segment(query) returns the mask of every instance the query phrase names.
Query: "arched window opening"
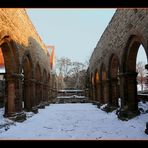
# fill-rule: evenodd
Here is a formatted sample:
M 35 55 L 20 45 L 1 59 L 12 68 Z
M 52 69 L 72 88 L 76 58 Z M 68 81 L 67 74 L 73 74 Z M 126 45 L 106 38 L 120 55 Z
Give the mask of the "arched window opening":
M 147 90 L 148 90 L 147 79 L 147 69 L 146 71 L 145 66 L 147 63 L 147 59 L 145 51 L 143 46 L 141 44 L 140 46 L 137 54 L 136 63 L 136 72 L 138 73 L 137 78 L 137 91 L 139 92 L 143 92 Z

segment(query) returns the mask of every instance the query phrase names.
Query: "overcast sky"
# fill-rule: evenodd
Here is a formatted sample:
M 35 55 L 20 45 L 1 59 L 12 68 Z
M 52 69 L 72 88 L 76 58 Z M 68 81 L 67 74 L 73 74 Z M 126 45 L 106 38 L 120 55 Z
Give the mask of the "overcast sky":
M 115 12 L 116 9 L 26 9 L 28 14 L 38 33 L 41 37 L 43 41 L 46 45 L 53 45 L 55 46 L 56 58 L 64 57 L 68 57 L 73 60 L 75 61 L 84 62 L 89 59 L 89 58 L 101 36 Z M 146 56 L 144 50 L 139 50 L 138 55 L 138 60 L 140 61 L 144 61 L 146 64 Z

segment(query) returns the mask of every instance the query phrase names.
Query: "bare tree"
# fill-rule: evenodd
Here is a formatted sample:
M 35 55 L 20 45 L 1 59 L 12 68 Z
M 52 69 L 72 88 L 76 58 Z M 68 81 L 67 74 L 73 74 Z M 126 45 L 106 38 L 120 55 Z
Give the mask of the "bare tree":
M 137 79 L 138 84 L 142 85 L 141 86 L 141 91 L 143 91 L 143 86 L 146 82 L 146 73 L 145 64 L 142 62 L 138 62 L 136 66 L 136 70 L 138 74 Z
M 66 85 L 67 83 L 67 87 L 81 88 L 83 87 L 83 83 L 85 82 L 84 78 L 85 80 L 85 75 L 86 67 L 88 67 L 84 64 L 80 62 L 70 60 L 69 58 L 63 57 L 57 60 L 57 68 L 59 72 L 59 74 L 61 77 L 62 75 L 65 83 Z

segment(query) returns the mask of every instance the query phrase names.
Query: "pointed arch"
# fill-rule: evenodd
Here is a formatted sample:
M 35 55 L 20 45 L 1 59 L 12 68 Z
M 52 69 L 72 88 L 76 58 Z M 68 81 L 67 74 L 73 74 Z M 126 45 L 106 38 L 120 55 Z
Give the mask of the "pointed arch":
M 131 111 L 137 112 L 138 110 L 138 106 L 137 89 L 137 82 L 136 77 L 137 79 L 136 64 L 136 60 L 138 51 L 141 44 L 143 45 L 143 38 L 141 35 L 140 37 L 135 35 L 131 35 L 128 40 L 125 48 L 124 51 L 122 58 L 122 64 L 121 62 L 122 71 L 124 75 L 122 78 L 122 89 L 123 91 L 122 98 L 124 98 L 124 102 L 123 104 L 128 106 L 128 110 Z M 145 48 L 144 47 L 145 53 L 147 53 Z

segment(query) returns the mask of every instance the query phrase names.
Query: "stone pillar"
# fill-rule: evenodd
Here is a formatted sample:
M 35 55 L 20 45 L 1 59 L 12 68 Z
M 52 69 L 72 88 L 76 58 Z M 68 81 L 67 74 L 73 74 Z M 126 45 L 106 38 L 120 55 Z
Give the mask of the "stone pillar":
M 111 80 L 111 89 L 110 87 L 111 91 L 110 101 L 110 105 L 115 106 L 117 107 L 118 105 L 119 92 L 118 83 L 118 79 L 116 78 L 112 79 Z
M 44 101 L 43 94 L 43 82 L 40 82 L 40 95 L 41 99 L 40 99 L 42 103 Z
M 93 84 L 92 87 L 92 100 L 95 101 L 95 88 Z
M 24 107 L 27 111 L 31 111 L 31 106 L 32 108 L 31 102 L 32 104 L 31 99 L 31 81 L 29 79 L 25 79 L 24 82 Z
M 24 122 L 22 121 L 26 120 L 26 115 L 23 111 L 22 113 L 22 100 L 23 96 L 22 93 L 22 81 L 23 75 L 21 74 L 13 73 L 11 77 L 7 77 L 7 92 L 6 101 L 5 114 L 4 116 L 8 117 L 12 120 L 13 120 L 20 122 Z
M 15 81 L 15 111 L 18 112 L 22 112 L 22 102 L 23 96 L 22 83 L 22 79 L 25 77 L 21 74 L 13 73 L 13 75 L 12 75 Z
M 98 101 L 101 102 L 101 84 L 102 83 L 98 82 Z
M 9 78 L 8 77 L 6 81 L 7 85 L 6 83 L 7 87 L 7 93 L 6 98 L 5 102 L 6 100 L 5 105 L 5 112 L 4 116 L 9 117 L 13 116 L 15 113 L 15 97 L 16 99 L 15 92 L 15 82 L 14 78 L 10 77 Z
M 119 74 L 120 82 L 120 91 L 121 105 L 121 109 L 124 109 L 125 105 L 126 107 L 127 101 L 127 88 L 126 90 L 127 86 L 126 79 L 126 74 L 125 73 L 121 73 Z
M 127 82 L 126 80 L 127 84 L 128 88 L 127 86 L 128 97 L 127 102 L 128 100 L 128 110 L 133 111 L 137 111 L 138 110 L 138 106 L 137 91 L 137 79 L 136 81 L 137 75 L 139 73 L 136 72 L 132 72 L 134 73 L 127 73 L 126 77 L 127 75 Z
M 94 90 L 94 101 L 98 101 L 98 83 L 95 83 Z
M 137 73 L 135 72 L 130 72 L 126 73 L 122 73 L 118 76 L 120 76 L 120 93 L 121 103 L 121 107 L 120 112 L 118 117 L 121 118 L 122 118 L 122 116 L 126 117 L 127 118 L 131 118 L 139 114 L 138 107 L 137 90 L 137 80 L 136 82 Z
M 36 103 L 35 98 L 36 100 L 35 95 L 35 84 L 36 80 L 34 79 L 29 79 L 30 90 L 32 91 L 30 93 L 31 97 L 30 95 L 31 103 L 31 107 L 37 106 L 36 105 Z
M 110 80 L 103 80 L 103 88 L 104 92 L 103 90 L 104 96 L 103 94 L 104 98 L 104 103 L 109 103 L 110 93 Z

